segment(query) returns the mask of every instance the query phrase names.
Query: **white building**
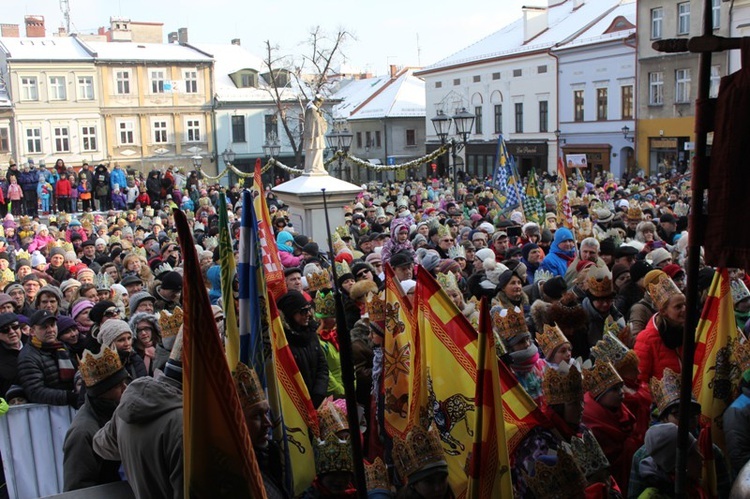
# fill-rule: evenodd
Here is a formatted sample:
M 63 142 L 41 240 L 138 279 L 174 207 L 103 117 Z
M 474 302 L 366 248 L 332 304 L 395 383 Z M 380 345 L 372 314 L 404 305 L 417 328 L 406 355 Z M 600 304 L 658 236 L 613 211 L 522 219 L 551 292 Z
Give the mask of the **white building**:
M 605 17 L 620 4 L 621 0 L 542 0 L 542 7 L 524 7 L 520 18 L 496 32 L 416 73 L 426 81 L 426 109 L 427 151 L 435 150 L 440 144 L 430 121 L 440 110 L 449 116 L 464 108 L 477 117 L 467 148 L 462 154 L 466 159 L 466 172 L 472 176 L 486 176 L 492 174 L 499 133 L 503 135 L 522 175 L 534 168 L 538 171 L 555 171 L 557 159 L 557 140 L 554 132 L 558 129 L 558 61 L 553 49 L 572 40 Z M 439 166 L 444 174 L 448 172 L 444 164 Z M 464 168 L 459 162 L 459 171 Z
M 586 154 L 588 167 L 592 174 L 610 171 L 617 179 L 630 169 L 632 174 L 635 165 L 634 146 L 635 126 L 635 104 L 636 58 L 635 37 L 636 7 L 635 0 L 627 0 L 617 7 L 572 40 L 555 48 L 552 53 L 557 56 L 559 67 L 559 133 L 560 149 L 563 154 Z

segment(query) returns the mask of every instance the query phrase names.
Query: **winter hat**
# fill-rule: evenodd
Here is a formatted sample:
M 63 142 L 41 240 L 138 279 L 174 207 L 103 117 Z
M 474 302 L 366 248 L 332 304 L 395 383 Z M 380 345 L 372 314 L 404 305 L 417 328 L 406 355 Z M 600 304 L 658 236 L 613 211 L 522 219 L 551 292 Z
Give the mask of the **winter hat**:
M 60 315 L 57 318 L 58 338 L 70 329 L 79 327 L 73 318 L 68 316 Z
M 644 278 L 647 273 L 654 269 L 649 263 L 644 260 L 640 261 L 637 261 L 630 267 L 631 281 L 636 282 L 642 278 Z
M 90 268 L 86 268 L 86 267 L 78 270 L 76 274 L 76 279 L 80 280 L 84 275 L 89 274 L 91 275 L 92 279 L 95 277 L 95 272 Z
M 42 230 L 49 232 L 49 231 L 48 227 L 44 224 L 39 224 L 36 228 L 35 234 L 36 233 L 38 235 L 40 234 Z
M 391 256 L 389 263 L 394 268 L 408 265 L 413 264 L 414 261 L 412 252 L 407 251 L 399 251 Z
M 652 426 L 646 433 L 645 438 L 645 447 L 648 454 L 659 468 L 667 473 L 671 473 L 675 470 L 676 464 L 676 459 L 678 444 L 678 426 L 673 423 L 663 423 Z M 696 441 L 695 437 L 688 432 L 689 450 L 695 445 Z
M 552 299 L 558 300 L 562 298 L 563 294 L 567 292 L 567 286 L 566 282 L 562 276 L 556 276 L 544 282 L 542 286 L 543 294 Z
M 682 272 L 683 276 L 685 273 L 684 269 L 677 264 L 674 263 L 667 265 L 662 269 L 669 277 L 673 279 Z
M 365 257 L 365 262 L 374 265 L 374 262 L 381 263 L 382 261 L 381 255 L 378 253 L 373 252 L 373 253 L 368 254 L 366 258 Z
M 148 300 L 155 304 L 155 297 L 154 297 L 146 291 L 141 291 L 134 294 L 130 297 L 129 304 L 129 309 L 133 314 L 140 304 L 144 301 Z
M 426 252 L 423 256 L 421 260 L 421 264 L 428 272 L 432 272 L 438 265 L 440 261 L 440 256 L 435 250 L 431 250 Z
M 63 281 L 60 286 L 60 290 L 63 294 L 69 289 L 73 287 L 80 287 L 81 283 L 80 282 L 76 280 L 71 278 Z
M 483 266 L 487 280 L 495 287 L 499 285 L 500 279 L 505 272 L 509 270 L 504 264 L 498 263 L 495 261 L 494 256 L 483 261 Z
M 174 271 L 170 271 L 163 276 L 161 280 L 162 281 L 161 288 L 165 290 L 180 291 L 182 290 L 183 278 L 179 273 Z
M 43 294 L 50 294 L 56 297 L 58 303 L 58 307 L 62 306 L 62 299 L 63 301 L 62 293 L 59 288 L 54 286 L 47 285 L 40 288 L 35 298 L 35 306 L 38 310 L 40 303 L 40 301 Z
M 17 288 L 21 290 L 23 292 L 24 290 L 22 284 L 21 284 L 17 282 L 12 282 L 5 287 L 4 292 L 4 293 L 9 295 L 13 291 Z
M 527 243 L 521 248 L 522 256 L 524 260 L 528 261 L 528 258 L 531 251 L 539 248 L 538 244 L 532 243 Z
M 161 335 L 161 329 L 157 315 L 151 314 L 144 312 L 139 312 L 132 315 L 129 321 L 131 331 L 135 332 L 138 323 L 145 320 L 151 324 L 153 329 L 152 336 L 152 341 L 156 344 L 160 341 Z M 134 337 L 138 335 L 135 333 Z
M 475 258 L 479 259 L 483 262 L 488 259 L 490 258 L 494 260 L 495 258 L 495 254 L 492 249 L 488 248 L 483 248 L 475 252 Z
M 306 307 L 310 307 L 311 305 L 299 291 L 294 290 L 290 290 L 277 300 L 277 305 L 279 309 L 287 318 L 291 318 L 292 314 Z
M 413 239 L 412 241 L 412 245 L 415 249 L 418 247 L 422 244 L 427 244 L 427 239 L 424 235 L 420 234 L 416 234 Z
M 613 282 L 617 280 L 622 274 L 627 272 L 630 273 L 631 271 L 630 267 L 627 264 L 619 263 L 612 266 L 612 274 Z
M 97 238 L 95 242 L 95 246 L 103 245 L 106 246 L 107 242 L 102 238 Z
M 416 281 L 411 279 L 409 279 L 400 282 L 401 287 L 406 295 L 407 294 L 416 286 Z
M 656 267 L 661 263 L 667 260 L 673 258 L 670 252 L 663 248 L 657 248 L 649 253 L 647 258 L 651 260 L 653 266 Z
M 79 314 L 88 309 L 90 309 L 95 305 L 91 301 L 87 300 L 78 300 L 73 306 L 71 310 L 71 316 L 74 320 Z
M 103 300 L 105 301 L 100 301 L 93 306 L 90 312 L 89 316 L 92 321 L 97 324 L 101 323 L 104 317 L 104 313 L 111 308 L 116 308 L 115 303 L 107 300 Z
M 112 348 L 115 341 L 122 335 L 129 332 L 132 336 L 132 332 L 127 322 L 119 319 L 110 319 L 101 325 L 97 338 L 101 345 Z
M 31 260 L 31 266 L 34 268 L 40 265 L 46 264 L 47 263 L 45 257 L 37 250 L 32 253 Z
M 510 281 L 513 277 L 518 275 L 512 270 L 506 270 L 499 276 L 497 284 L 499 290 L 501 290 L 507 286 Z
M 6 304 L 10 303 L 14 305 L 15 308 L 15 301 L 9 294 L 5 293 L 0 293 L 0 307 L 1 307 Z
M 64 249 L 60 247 L 53 247 L 50 252 L 49 255 L 51 259 L 54 256 L 59 255 L 65 257 L 65 253 L 66 253 Z

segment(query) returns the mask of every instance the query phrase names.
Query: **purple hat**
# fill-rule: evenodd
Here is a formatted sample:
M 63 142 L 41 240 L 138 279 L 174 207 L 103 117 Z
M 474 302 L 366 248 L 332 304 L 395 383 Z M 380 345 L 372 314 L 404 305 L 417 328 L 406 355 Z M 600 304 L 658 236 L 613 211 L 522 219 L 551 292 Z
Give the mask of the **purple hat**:
M 59 315 L 57 319 L 58 337 L 63 334 L 67 331 L 73 328 L 77 328 L 78 326 L 74 319 L 68 316 Z

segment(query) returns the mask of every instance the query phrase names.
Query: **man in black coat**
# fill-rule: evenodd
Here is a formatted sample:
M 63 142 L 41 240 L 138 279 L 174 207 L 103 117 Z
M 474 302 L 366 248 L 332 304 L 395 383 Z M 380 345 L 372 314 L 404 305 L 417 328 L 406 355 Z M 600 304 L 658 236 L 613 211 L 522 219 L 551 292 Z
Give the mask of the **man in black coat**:
M 9 388 L 13 385 L 20 385 L 20 381 L 18 377 L 18 360 L 19 354 L 23 346 L 21 330 L 17 315 L 14 313 L 4 313 L 0 315 L 0 396 L 4 397 Z
M 285 334 L 295 361 L 309 392 L 313 405 L 317 408 L 322 402 L 326 395 L 329 375 L 327 363 L 319 342 L 317 334 L 317 323 L 312 320 L 312 306 L 299 291 L 291 290 L 278 299 L 277 305 L 285 320 Z
M 110 190 L 110 174 L 107 168 L 104 164 L 99 164 L 96 168 L 94 174 L 94 180 L 93 185 L 95 197 L 99 202 L 99 207 L 100 211 L 105 211 L 109 209 L 111 205 Z

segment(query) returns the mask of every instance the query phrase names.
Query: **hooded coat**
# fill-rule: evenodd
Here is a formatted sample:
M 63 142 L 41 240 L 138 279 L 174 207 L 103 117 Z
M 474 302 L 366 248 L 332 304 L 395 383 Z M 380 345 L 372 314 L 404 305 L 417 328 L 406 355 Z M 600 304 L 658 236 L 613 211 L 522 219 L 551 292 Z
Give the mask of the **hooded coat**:
M 555 233 L 554 239 L 549 252 L 542 262 L 539 268 L 550 272 L 555 276 L 560 276 L 564 277 L 568 267 L 575 257 L 575 250 L 570 254 L 560 249 L 559 244 L 567 240 L 575 240 L 571 231 L 566 228 L 559 228 Z
M 183 404 L 181 383 L 165 376 L 156 378 L 146 377 L 135 379 L 124 392 L 119 405 L 110 421 L 94 435 L 93 450 L 104 459 L 121 461 L 135 496 L 143 499 L 158 498 L 184 498 L 183 467 Z

